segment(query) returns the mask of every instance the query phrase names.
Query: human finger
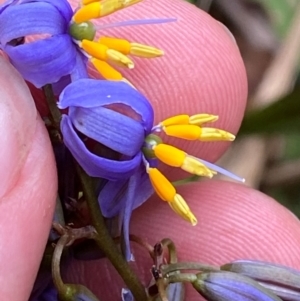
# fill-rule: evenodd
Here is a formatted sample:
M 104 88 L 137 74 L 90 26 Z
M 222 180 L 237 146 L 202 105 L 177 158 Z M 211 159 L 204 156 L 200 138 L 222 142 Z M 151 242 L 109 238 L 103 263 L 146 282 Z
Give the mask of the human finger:
M 32 98 L 24 81 L 12 66 L 0 56 L 0 64 L 1 108 L 0 112 L 1 136 L 1 176 L 0 217 L 1 221 L 0 234 L 1 243 L 0 254 L 1 260 L 0 273 L 1 299 L 6 300 L 23 301 L 28 299 L 40 262 L 48 236 L 52 218 L 56 195 L 57 185 L 55 163 L 51 146 L 48 135 L 40 118 L 37 114 Z

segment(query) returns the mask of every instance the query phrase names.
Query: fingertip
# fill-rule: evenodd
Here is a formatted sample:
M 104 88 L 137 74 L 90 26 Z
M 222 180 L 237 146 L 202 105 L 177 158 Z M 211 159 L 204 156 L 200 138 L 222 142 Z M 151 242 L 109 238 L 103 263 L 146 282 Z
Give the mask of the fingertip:
M 0 193 L 0 197 L 10 190 L 16 182 L 18 178 L 18 175 L 25 162 L 27 156 L 31 147 L 31 144 L 35 130 L 37 114 L 31 95 L 24 81 L 16 70 L 4 58 L 0 56 L 0 83 L 1 87 L 0 118 L 1 123 L 0 132 L 1 141 L 0 156 L 1 173 Z
M 165 202 L 159 201 L 155 196 L 145 204 L 135 211 L 132 222 L 132 231 L 138 235 L 146 236 L 152 241 L 160 240 L 162 235 L 172 238 L 179 247 L 180 252 L 185 260 L 200 260 L 220 264 L 238 258 L 249 258 L 274 261 L 296 267 L 300 267 L 300 239 L 299 235 L 300 225 L 299 220 L 288 210 L 271 198 L 258 191 L 252 189 L 240 184 L 222 181 L 204 181 L 199 183 L 180 188 L 179 193 L 183 196 L 199 220 L 197 227 L 192 227 L 173 213 Z M 178 233 L 185 233 L 179 237 Z M 192 237 L 192 245 L 190 240 Z
M 2 300 L 14 300 L 19 301 L 28 300 L 39 266 L 49 233 L 55 202 L 57 190 L 57 184 L 55 162 L 50 141 L 42 120 L 38 118 L 30 150 L 23 167 L 19 174 L 18 180 L 14 188 L 9 191 L 0 201 L 0 217 L 1 221 L 0 236 L 2 243 L 0 250 L 1 263 L 0 266 L 1 273 L 0 274 L 1 296 Z

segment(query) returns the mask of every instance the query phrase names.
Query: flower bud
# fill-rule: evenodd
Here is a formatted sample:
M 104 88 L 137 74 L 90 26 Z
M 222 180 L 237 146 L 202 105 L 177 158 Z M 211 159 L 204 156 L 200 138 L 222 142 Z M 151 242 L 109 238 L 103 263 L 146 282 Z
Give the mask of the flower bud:
M 88 289 L 84 286 L 83 285 L 69 284 L 65 284 L 64 291 L 58 293 L 59 299 L 59 300 L 66 301 L 99 301 L 97 297 Z
M 249 260 L 238 260 L 231 263 L 223 265 L 220 270 L 224 270 L 241 274 L 250 277 L 258 282 L 262 285 L 267 288 L 280 297 L 284 300 L 293 301 L 300 300 L 300 271 L 281 265 L 261 261 Z
M 238 274 L 230 272 L 220 271 L 222 272 L 217 272 L 201 273 L 197 274 L 197 280 L 193 284 L 194 288 L 203 296 L 209 301 L 252 301 L 256 300 L 267 301 L 282 301 L 279 297 L 272 293 L 268 290 L 260 285 L 255 281 L 245 276 Z

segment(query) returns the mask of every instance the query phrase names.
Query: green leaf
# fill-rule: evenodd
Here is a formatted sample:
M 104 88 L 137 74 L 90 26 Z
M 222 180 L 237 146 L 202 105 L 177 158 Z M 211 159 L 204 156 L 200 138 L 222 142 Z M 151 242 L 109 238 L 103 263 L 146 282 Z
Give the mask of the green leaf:
M 287 33 L 289 29 L 294 16 L 295 14 L 297 4 L 298 6 L 298 1 L 282 0 L 256 0 L 256 1 L 264 6 L 267 12 L 271 19 L 273 25 L 276 31 L 279 35 L 279 36 L 284 37 Z
M 300 133 L 300 88 L 298 88 L 287 96 L 265 108 L 261 110 L 257 111 L 248 112 L 245 117 L 242 124 L 239 134 L 243 134 L 264 133 L 268 134 L 279 133 Z

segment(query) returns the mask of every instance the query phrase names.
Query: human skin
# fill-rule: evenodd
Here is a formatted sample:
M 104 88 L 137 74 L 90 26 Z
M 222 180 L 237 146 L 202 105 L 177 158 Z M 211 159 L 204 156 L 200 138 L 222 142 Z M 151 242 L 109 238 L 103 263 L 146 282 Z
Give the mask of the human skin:
M 215 126 L 236 133 L 243 117 L 247 92 L 245 70 L 236 45 L 223 27 L 209 16 L 183 1 L 167 0 L 146 0 L 141 3 L 106 18 L 105 22 L 129 19 L 160 17 L 177 17 L 179 21 L 170 24 L 112 29 L 106 33 L 127 38 L 134 41 L 152 44 L 165 50 L 164 58 L 149 60 L 136 59 L 136 68 L 123 74 L 150 99 L 153 105 L 157 121 L 175 114 L 213 113 L 220 116 Z M 32 100 L 24 83 L 14 69 L 1 58 L 0 63 L 1 108 L 0 113 L 2 148 L 1 146 L 1 174 L 0 229 L 1 246 L 0 251 L 0 290 L 2 300 L 27 301 L 49 232 L 56 191 L 55 163 L 46 131 L 32 104 Z M 300 269 L 300 228 L 298 220 L 287 210 L 270 198 L 259 192 L 235 183 L 210 180 L 179 188 L 179 193 L 183 195 L 198 219 L 198 225 L 193 227 L 174 214 L 166 203 L 154 196 L 134 212 L 131 227 L 132 232 L 153 244 L 165 237 L 173 239 L 178 248 L 179 259 L 219 264 L 240 258 L 262 259 L 283 264 Z M 122 281 L 106 260 L 89 262 L 73 262 L 67 276 L 68 282 L 86 283 L 99 296 L 100 300 L 119 300 Z M 168 143 L 173 143 L 186 151 L 204 159 L 214 161 L 227 149 L 228 143 L 179 142 L 175 139 L 167 139 Z M 151 262 L 143 251 L 134 247 L 137 271 L 144 283 L 149 282 Z M 186 300 L 199 300 L 199 296 L 188 288 Z M 167 175 L 171 170 L 162 168 Z M 179 175 L 173 169 L 172 175 Z

